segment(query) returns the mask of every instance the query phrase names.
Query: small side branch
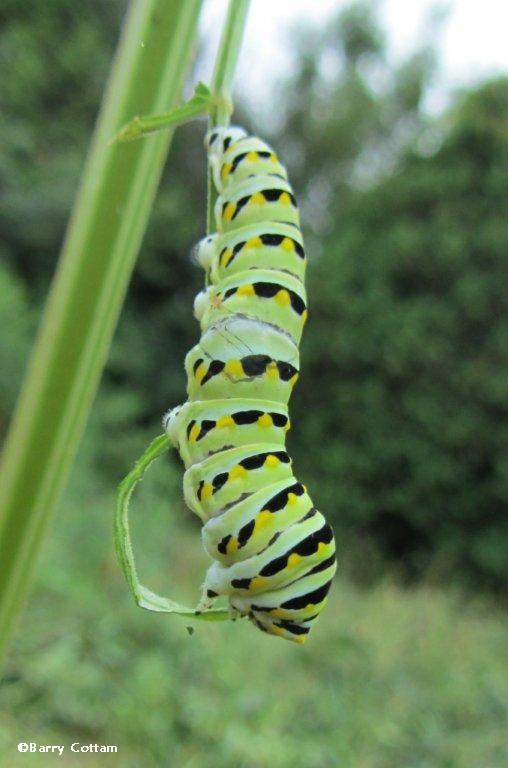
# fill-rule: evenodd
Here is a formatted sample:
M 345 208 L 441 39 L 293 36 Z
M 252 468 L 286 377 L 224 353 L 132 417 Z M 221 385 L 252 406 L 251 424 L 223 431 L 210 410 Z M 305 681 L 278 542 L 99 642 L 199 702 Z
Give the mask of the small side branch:
M 147 136 L 160 131 L 179 126 L 204 115 L 209 115 L 213 108 L 213 97 L 209 87 L 200 82 L 196 86 L 193 96 L 185 103 L 165 113 L 149 116 L 136 116 L 128 123 L 111 139 L 110 144 L 128 142 Z

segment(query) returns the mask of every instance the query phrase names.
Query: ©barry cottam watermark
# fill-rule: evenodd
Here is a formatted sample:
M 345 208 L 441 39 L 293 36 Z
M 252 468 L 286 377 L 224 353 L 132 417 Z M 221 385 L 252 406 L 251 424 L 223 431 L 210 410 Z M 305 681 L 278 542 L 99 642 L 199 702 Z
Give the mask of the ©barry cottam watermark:
M 17 746 L 18 751 L 22 753 L 33 753 L 37 752 L 53 754 L 61 757 L 66 748 L 65 745 L 40 745 L 34 742 L 20 742 Z M 73 742 L 69 748 L 70 752 L 77 753 L 114 753 L 118 752 L 118 747 L 114 745 L 82 744 L 79 742 Z

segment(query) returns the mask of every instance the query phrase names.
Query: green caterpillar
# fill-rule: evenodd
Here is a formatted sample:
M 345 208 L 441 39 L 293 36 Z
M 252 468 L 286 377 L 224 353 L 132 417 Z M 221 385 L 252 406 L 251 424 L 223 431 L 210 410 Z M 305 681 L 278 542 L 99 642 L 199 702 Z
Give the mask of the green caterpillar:
M 187 504 L 203 521 L 202 537 L 205 549 L 214 560 L 206 575 L 198 611 L 207 611 L 219 595 L 227 595 L 233 614 L 247 616 L 260 630 L 302 643 L 325 604 L 336 565 L 334 536 L 331 527 L 314 507 L 306 489 L 293 475 L 291 460 L 284 447 L 289 424 L 287 405 L 299 372 L 298 346 L 307 316 L 307 303 L 304 282 L 306 260 L 296 203 L 283 166 L 267 144 L 235 127 L 211 130 L 205 141 L 218 197 L 215 210 L 217 233 L 203 239 L 197 249 L 197 257 L 207 274 L 209 286 L 195 298 L 195 314 L 202 327 L 201 340 L 186 356 L 185 367 L 188 379 L 188 402 L 167 413 L 163 426 L 185 463 L 184 493 Z

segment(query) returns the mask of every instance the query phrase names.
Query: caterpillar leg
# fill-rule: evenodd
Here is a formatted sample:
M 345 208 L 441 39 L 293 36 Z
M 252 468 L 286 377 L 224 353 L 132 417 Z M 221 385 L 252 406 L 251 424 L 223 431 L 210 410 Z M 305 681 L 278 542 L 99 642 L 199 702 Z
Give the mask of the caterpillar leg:
M 165 413 L 162 419 L 162 423 L 164 431 L 169 437 L 174 447 L 178 447 L 178 430 L 179 418 L 183 409 L 185 408 L 185 403 L 172 408 Z
M 219 596 L 207 583 L 207 579 L 205 577 L 205 581 L 202 587 L 202 592 L 201 597 L 196 607 L 196 612 L 199 614 L 206 613 L 212 609 L 215 602 Z M 245 615 L 239 610 L 233 606 L 230 601 L 228 608 L 229 619 L 233 621 Z

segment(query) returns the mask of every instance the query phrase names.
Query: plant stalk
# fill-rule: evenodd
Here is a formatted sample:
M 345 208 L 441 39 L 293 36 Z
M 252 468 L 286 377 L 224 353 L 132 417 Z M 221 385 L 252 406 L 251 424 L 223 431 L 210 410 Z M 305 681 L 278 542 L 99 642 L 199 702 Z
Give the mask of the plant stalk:
M 218 104 L 211 116 L 212 125 L 228 125 L 232 109 L 232 87 L 248 12 L 251 0 L 230 0 L 225 23 L 222 31 L 211 84 L 212 94 Z
M 126 19 L 63 248 L 5 448 L 1 467 L 0 498 L 0 659 L 12 631 L 32 575 L 34 564 L 52 513 L 62 493 L 95 395 L 129 280 L 142 239 L 172 135 L 170 131 L 157 134 L 142 142 L 107 146 L 120 127 L 139 113 L 161 113 L 177 105 L 190 61 L 202 0 L 132 0 Z
M 218 126 L 228 126 L 233 109 L 232 104 L 232 89 L 235 71 L 238 59 L 250 4 L 250 0 L 230 0 L 225 23 L 222 31 L 211 84 L 212 97 L 216 106 L 211 113 L 209 121 L 209 127 Z M 208 168 L 207 183 L 207 233 L 212 232 L 213 222 L 213 214 L 216 195 L 214 190 L 210 168 Z

